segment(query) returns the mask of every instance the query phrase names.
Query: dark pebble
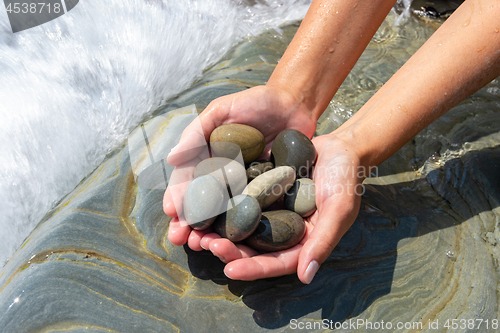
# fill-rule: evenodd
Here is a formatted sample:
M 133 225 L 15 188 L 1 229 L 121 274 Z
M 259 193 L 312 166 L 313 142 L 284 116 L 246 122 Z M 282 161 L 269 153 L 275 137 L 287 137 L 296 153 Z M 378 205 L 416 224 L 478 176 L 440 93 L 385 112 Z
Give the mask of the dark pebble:
M 275 167 L 284 166 L 288 166 L 293 167 L 299 177 L 305 177 L 309 175 L 309 170 L 313 165 L 315 161 L 317 153 L 312 141 L 305 135 L 299 131 L 291 129 L 287 129 L 279 133 L 273 143 L 271 152 L 274 160 Z
M 272 162 L 268 161 L 255 161 L 257 162 L 252 162 L 248 168 L 246 170 L 246 175 L 249 182 L 265 172 L 266 172 L 273 169 L 274 168 L 274 164 Z
M 271 252 L 280 251 L 293 247 L 301 241 L 305 233 L 305 223 L 302 217 L 296 213 L 286 210 L 281 210 L 277 211 L 263 212 L 259 225 L 256 230 L 251 236 L 246 239 L 246 243 L 257 251 Z

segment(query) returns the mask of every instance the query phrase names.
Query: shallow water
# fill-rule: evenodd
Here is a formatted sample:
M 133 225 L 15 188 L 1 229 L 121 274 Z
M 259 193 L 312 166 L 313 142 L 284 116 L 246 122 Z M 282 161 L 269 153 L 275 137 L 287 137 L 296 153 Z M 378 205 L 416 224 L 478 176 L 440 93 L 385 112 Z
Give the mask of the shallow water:
M 281 24 L 301 19 L 307 10 L 309 1 L 296 0 L 285 3 L 272 0 L 253 3 L 224 0 L 196 1 L 123 0 L 99 1 L 82 1 L 67 14 L 43 25 L 14 34 L 11 32 L 6 11 L 0 10 L 0 169 L 0 266 L 8 259 L 43 216 L 53 205 L 69 192 L 114 149 L 125 140 L 132 129 L 168 99 L 188 88 L 201 77 L 204 70 L 215 63 L 233 46 L 245 38 L 257 35 L 267 29 L 278 29 Z

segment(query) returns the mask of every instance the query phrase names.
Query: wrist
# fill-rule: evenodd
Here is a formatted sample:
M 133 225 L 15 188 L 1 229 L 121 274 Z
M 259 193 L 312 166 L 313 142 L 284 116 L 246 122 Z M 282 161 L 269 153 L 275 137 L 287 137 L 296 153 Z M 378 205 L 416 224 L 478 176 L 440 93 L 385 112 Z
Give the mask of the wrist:
M 321 113 L 317 114 L 315 111 L 314 105 L 308 104 L 308 99 L 305 93 L 299 88 L 294 84 L 284 84 L 279 80 L 273 80 L 272 78 L 266 83 L 266 87 L 278 93 L 283 104 L 288 106 L 287 109 L 294 113 L 299 112 L 304 114 L 316 123 Z
M 314 74 L 308 73 L 304 70 L 303 73 L 288 73 L 282 69 L 277 68 L 266 84 L 266 86 L 281 90 L 287 94 L 292 102 L 297 108 L 306 113 L 309 117 L 315 121 L 317 121 L 326 108 L 333 95 L 331 92 L 325 94 L 318 91 L 321 86 L 318 79 Z M 320 95 L 325 98 L 320 99 Z
M 356 167 L 359 169 L 356 175 L 361 183 L 366 178 L 378 167 L 373 161 L 370 153 L 362 143 L 350 129 L 344 129 L 340 128 L 327 135 L 334 144 L 334 148 L 342 154 L 347 154 L 351 156 L 351 160 L 356 162 Z

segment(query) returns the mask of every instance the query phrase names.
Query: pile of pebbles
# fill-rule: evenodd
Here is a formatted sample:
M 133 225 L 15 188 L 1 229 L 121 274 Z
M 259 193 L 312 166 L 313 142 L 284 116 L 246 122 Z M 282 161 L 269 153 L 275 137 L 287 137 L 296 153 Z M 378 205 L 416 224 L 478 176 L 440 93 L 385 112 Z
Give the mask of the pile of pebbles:
M 265 138 L 261 132 L 250 126 L 239 124 L 228 124 L 217 127 L 210 136 L 210 146 L 212 157 L 202 161 L 196 166 L 193 179 L 188 186 L 184 198 L 184 216 L 187 222 L 193 229 L 202 230 L 212 225 L 217 234 L 234 242 L 244 242 L 256 250 L 265 252 L 280 251 L 294 246 L 300 242 L 305 233 L 305 223 L 303 218 L 309 216 L 316 210 L 314 182 L 308 177 L 317 155 L 316 150 L 310 139 L 298 130 L 288 129 L 278 134 L 273 143 L 271 153 L 271 161 L 256 161 L 266 146 Z

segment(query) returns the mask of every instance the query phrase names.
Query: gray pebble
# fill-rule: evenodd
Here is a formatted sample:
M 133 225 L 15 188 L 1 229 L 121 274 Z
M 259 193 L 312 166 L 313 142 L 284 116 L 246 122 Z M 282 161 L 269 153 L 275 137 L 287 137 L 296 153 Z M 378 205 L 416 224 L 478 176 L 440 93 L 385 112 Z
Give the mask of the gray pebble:
M 249 236 L 254 232 L 258 225 L 261 217 L 261 209 L 256 199 L 250 196 L 241 194 L 243 195 L 238 195 L 228 201 L 227 206 L 227 211 L 217 217 L 214 223 L 214 230 L 221 236 L 235 242 L 241 241 Z
M 315 190 L 315 186 L 314 181 L 308 178 L 302 178 L 295 181 L 293 185 L 290 189 L 285 195 L 285 201 L 284 199 L 285 209 L 293 211 L 303 217 L 307 217 L 314 213 L 316 209 Z
M 201 230 L 208 228 L 222 211 L 223 204 L 229 199 L 226 189 L 222 187 L 222 186 L 217 178 L 209 174 L 193 179 L 188 186 L 185 193 L 183 204 L 184 217 L 189 225 L 194 229 Z
M 271 252 L 284 250 L 293 247 L 301 241 L 305 233 L 305 223 L 302 217 L 292 211 L 284 210 L 277 211 L 271 211 L 262 213 L 262 216 L 259 224 L 256 230 L 251 236 L 246 239 L 247 244 L 256 250 L 260 251 Z
M 226 187 L 231 190 L 232 197 L 233 196 L 240 194 L 247 184 L 246 171 L 243 165 L 234 160 L 222 157 L 216 157 L 202 160 L 196 167 L 194 171 L 194 177 L 197 178 L 203 175 L 211 174 L 218 179 L 223 187 Z

